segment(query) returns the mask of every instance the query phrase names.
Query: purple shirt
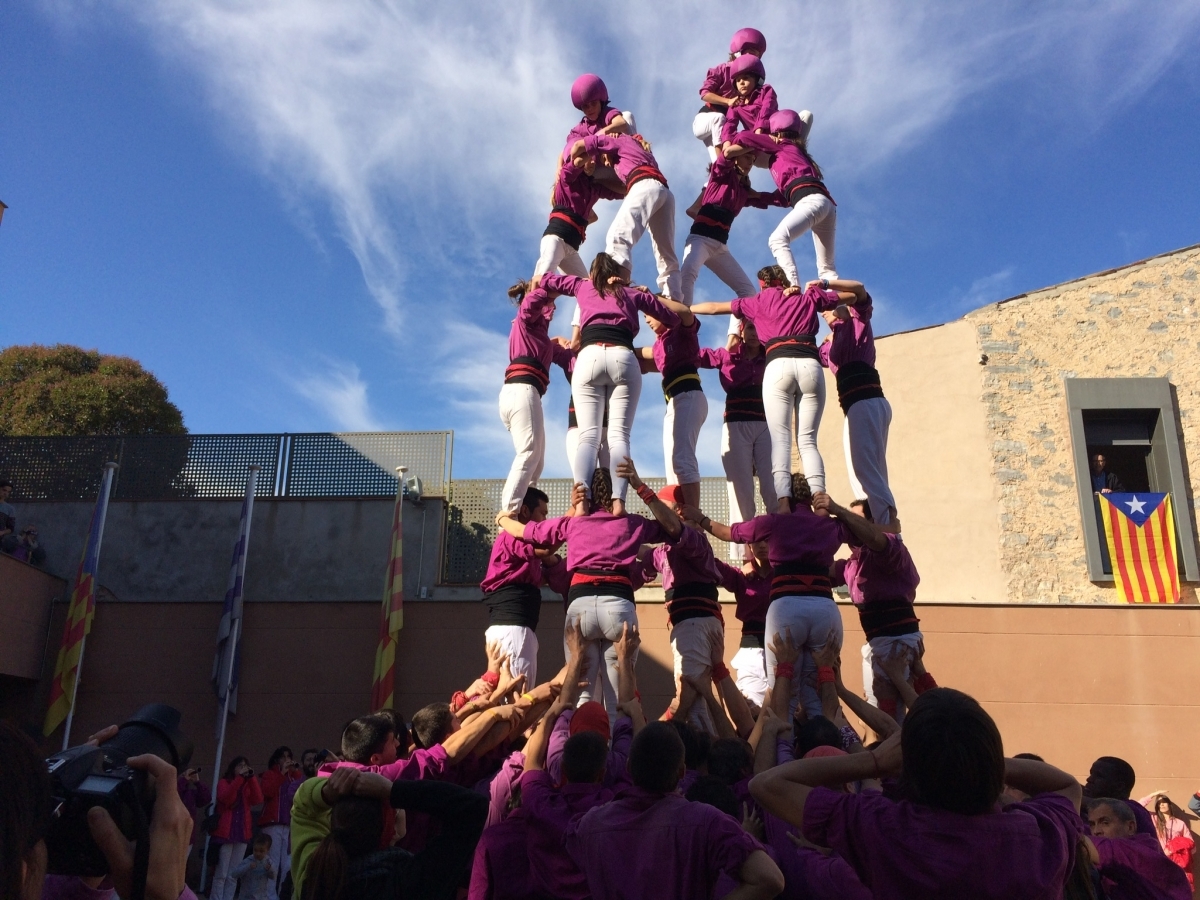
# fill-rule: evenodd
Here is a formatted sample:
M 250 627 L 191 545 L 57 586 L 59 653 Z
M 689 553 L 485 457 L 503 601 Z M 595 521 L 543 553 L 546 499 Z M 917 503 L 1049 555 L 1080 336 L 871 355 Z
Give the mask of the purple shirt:
M 702 532 L 685 525 L 676 543 L 660 545 L 653 552 L 654 567 L 662 574 L 662 586 L 664 591 L 671 590 L 676 583 L 684 584 L 693 583 L 720 584 L 722 580 L 710 543 Z
M 733 818 L 706 804 L 691 803 L 678 794 L 662 794 L 631 787 L 621 792 L 613 802 L 591 809 L 576 824 L 574 833 L 567 836 L 567 846 L 580 869 L 586 872 L 592 896 L 598 900 L 640 900 L 650 895 L 668 898 L 709 898 L 722 872 L 736 879 L 748 856 L 764 847 L 744 832 Z
M 528 820 L 523 809 L 518 807 L 503 821 L 484 830 L 476 846 L 471 875 L 468 900 L 530 900 L 539 896 L 528 854 Z
M 639 330 L 638 311 L 646 313 L 670 327 L 678 326 L 680 318 L 650 293 L 620 286 L 615 287 L 608 294 L 602 295 L 597 291 L 590 280 L 574 276 L 549 274 L 542 277 L 540 286 L 546 290 L 575 297 L 579 306 L 581 328 L 593 324 L 616 326 L 626 328 L 635 336 Z
M 1110 900 L 1190 900 L 1192 893 L 1183 869 L 1165 855 L 1156 837 L 1140 833 L 1128 837 L 1115 839 L 1091 836 L 1099 855 L 1099 870 Z
M 702 193 L 700 202 L 702 206 L 712 204 L 727 210 L 735 216 L 747 205 L 758 208 L 764 209 L 770 206 L 784 206 L 782 196 L 778 191 L 768 194 L 761 194 L 751 198 L 751 189 L 734 162 L 719 154 L 717 158 L 711 165 L 708 179 Z
M 886 534 L 888 545 L 883 551 L 874 551 L 866 547 L 854 547 L 850 559 L 837 561 L 833 567 L 832 579 L 835 585 L 847 584 L 852 601 L 857 606 L 868 605 L 872 602 L 903 599 L 914 602 L 920 578 L 910 554 L 898 535 Z
M 872 305 L 869 299 L 860 306 L 847 306 L 851 317 L 849 321 L 835 320 L 831 327 L 832 336 L 830 340 L 822 344 L 819 351 L 821 362 L 836 375 L 839 367 L 850 362 L 863 362 L 874 367 L 876 362 L 876 353 L 871 323 Z
M 734 352 L 723 348 L 701 348 L 698 357 L 698 367 L 717 369 L 720 382 L 725 391 L 754 385 L 762 386 L 766 363 L 765 353 L 760 351 L 756 357 L 746 357 L 743 352 L 743 345 L 739 345 Z
M 701 98 L 707 93 L 713 93 L 726 98 L 731 98 L 736 95 L 736 88 L 730 67 L 732 61 L 720 63 L 720 64 L 708 70 L 704 81 L 699 91 Z M 723 106 L 720 111 L 725 111 Z
M 585 152 L 592 154 L 599 152 L 607 153 L 612 160 L 614 171 L 623 184 L 627 184 L 634 170 L 643 167 L 659 168 L 652 153 L 644 148 L 638 140 L 627 134 L 593 135 L 584 139 Z
M 546 547 L 567 541 L 567 565 L 572 570 L 586 569 L 625 574 L 637 561 L 638 552 L 642 544 L 667 542 L 675 540 L 655 521 L 631 513 L 619 517 L 602 510 L 584 516 L 551 518 L 541 522 L 526 524 L 524 532 L 524 541 Z
M 810 158 L 791 142 L 776 143 L 768 134 L 759 135 L 748 132 L 742 132 L 736 136 L 735 145 L 770 155 L 770 171 L 779 190 L 784 193 L 792 183 L 798 180 L 820 183 Z
M 610 106 L 604 106 L 601 120 L 593 121 L 584 117 L 571 130 L 568 134 L 564 152 L 564 162 L 572 146 L 578 141 L 596 134 L 602 128 L 611 124 L 614 119 L 622 115 L 621 111 Z
M 543 289 L 539 288 L 526 293 L 511 326 L 509 338 L 509 357 L 511 361 L 523 356 L 536 358 L 547 371 L 552 362 L 552 345 L 548 333 L 548 327 L 555 311 L 553 297 Z
M 491 593 L 504 587 L 516 584 L 529 584 L 536 587 L 541 585 L 543 578 L 542 564 L 533 545 L 514 537 L 504 530 L 500 530 L 494 542 L 486 573 L 481 585 L 481 590 L 485 593 Z
M 786 297 L 782 288 L 770 287 L 751 297 L 734 299 L 731 303 L 731 313 L 739 319 L 748 319 L 754 324 L 760 340 L 764 344 L 776 338 L 803 334 L 814 335 L 818 332 L 820 311 L 836 309 L 840 302 L 836 291 L 822 289 L 815 284 L 806 290 Z
M 548 895 L 561 900 L 587 900 L 589 895 L 587 878 L 566 850 L 565 837 L 572 829 L 573 822 L 590 810 L 613 799 L 613 793 L 599 784 L 568 784 L 559 789 L 547 771 L 528 771 L 520 777 L 521 801 L 529 823 L 529 838 L 526 851 L 537 882 Z
M 587 174 L 583 168 L 575 166 L 569 159 L 565 159 L 559 170 L 552 196 L 552 205 L 570 210 L 574 214 L 586 219 L 592 211 L 597 201 L 601 199 L 618 200 L 623 196 L 611 190 Z
M 700 353 L 698 334 L 700 327 L 699 319 L 695 318 L 691 326 L 678 325 L 658 334 L 652 348 L 653 357 L 659 372 L 664 374 L 677 372 L 686 368 L 698 368 Z
M 739 125 L 752 133 L 758 129 L 769 130 L 769 118 L 778 111 L 778 103 L 776 93 L 770 85 L 762 84 L 751 93 L 744 103 L 727 109 L 725 122 L 722 128 L 721 139 L 722 143 L 734 140 Z
M 768 557 L 773 567 L 786 563 L 800 563 L 823 567 L 827 570 L 832 566 L 835 554 L 842 544 L 857 546 L 858 542 L 846 525 L 835 518 L 818 515 L 805 505 L 800 504 L 789 514 L 767 514 L 730 526 L 731 541 L 735 543 L 750 543 L 764 540 L 768 541 Z
M 721 575 L 721 586 L 736 596 L 735 616 L 739 621 L 746 622 L 764 623 L 770 603 L 770 594 L 772 579 L 772 573 L 769 567 L 748 575 L 742 570 L 717 560 L 717 568 Z
M 784 900 L 872 900 L 872 896 L 847 862 L 835 853 L 827 855 L 815 850 L 796 846 L 787 835 L 793 830 L 790 824 L 768 813 L 762 814 L 768 847 L 785 878 Z
M 328 777 L 338 768 L 354 768 L 380 774 L 392 781 L 407 780 L 441 779 L 448 767 L 448 756 L 440 743 L 429 749 L 416 749 L 407 757 L 382 766 L 360 764 L 348 761 L 340 761 L 323 764 L 318 770 L 318 777 Z
M 613 792 L 630 785 L 627 762 L 633 737 L 632 719 L 621 713 L 614 723 L 604 777 L 601 784 Z M 548 744 L 545 769 L 554 783 L 562 783 L 564 779 L 562 772 L 562 757 L 565 745 L 570 736 L 569 727 L 575 711 L 566 709 L 554 724 Z
M 809 793 L 804 807 L 803 837 L 817 845 L 830 847 L 845 859 L 878 900 L 1056 900 L 1061 897 L 1065 879 L 1071 870 L 1081 822 L 1072 802 L 1057 794 L 1041 795 L 990 814 L 964 815 L 906 801 L 894 802 L 877 793 L 847 794 L 817 787 Z
M 542 571 L 546 585 L 567 600 L 571 579 L 571 572 L 566 562 L 560 559 L 557 563 L 550 565 L 542 564 Z
M 514 785 L 520 777 L 525 763 L 525 754 L 520 751 L 513 751 L 487 785 L 490 798 L 489 812 L 485 824 L 485 828 L 499 823 L 506 817 Z

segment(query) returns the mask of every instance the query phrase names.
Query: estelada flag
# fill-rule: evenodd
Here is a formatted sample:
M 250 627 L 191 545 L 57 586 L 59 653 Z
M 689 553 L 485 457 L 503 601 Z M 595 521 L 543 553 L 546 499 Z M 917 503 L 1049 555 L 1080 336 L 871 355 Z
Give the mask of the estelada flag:
M 84 638 L 90 633 L 95 612 L 96 583 L 101 538 L 108 500 L 107 483 L 102 489 L 93 513 L 88 536 L 78 570 L 68 609 L 62 642 L 57 659 L 49 697 L 49 704 L 44 724 L 44 735 L 49 736 L 66 719 L 72 707 Z
M 399 633 L 403 626 L 403 581 L 402 524 L 403 486 L 396 496 L 393 519 L 391 545 L 382 601 L 379 633 L 372 688 L 371 710 L 390 708 L 394 705 L 394 672 L 396 649 Z
M 1101 513 L 1115 580 L 1122 599 L 1128 603 L 1177 603 L 1180 595 L 1176 548 L 1176 540 L 1170 495 L 1166 493 L 1099 493 Z

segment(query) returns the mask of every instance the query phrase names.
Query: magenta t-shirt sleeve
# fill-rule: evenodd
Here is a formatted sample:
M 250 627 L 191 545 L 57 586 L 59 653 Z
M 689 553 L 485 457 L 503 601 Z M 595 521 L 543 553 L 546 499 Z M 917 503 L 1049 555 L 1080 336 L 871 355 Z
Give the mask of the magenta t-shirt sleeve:
M 765 849 L 757 840 L 742 830 L 739 822 L 733 818 L 712 808 L 714 813 L 711 819 L 711 826 L 706 830 L 710 851 L 709 857 L 714 865 L 714 873 L 723 872 L 736 879 L 747 858 L 756 851 Z
M 768 539 L 771 532 L 769 519 L 765 516 L 760 516 L 746 521 L 735 523 L 730 526 L 731 542 L 736 543 L 751 543 Z
M 615 152 L 619 153 L 619 144 L 617 140 L 608 135 L 600 135 L 591 135 L 584 139 L 585 151 L 590 154 L 594 153 L 598 150 L 604 152 Z
M 552 274 L 545 274 L 539 282 L 539 287 L 547 291 L 574 296 L 580 282 L 584 280 L 576 276 Z
M 530 522 L 525 525 L 522 541 L 543 546 L 552 546 L 566 540 L 567 534 L 567 527 L 570 521 L 569 517 L 559 517 L 538 522 Z
M 568 811 L 564 805 L 555 805 L 552 801 L 556 791 L 554 780 L 547 771 L 534 771 L 524 772 L 519 781 L 521 792 L 521 804 L 529 817 L 554 824 L 561 829 L 570 821 Z
M 854 803 L 859 797 L 834 791 L 827 788 L 818 787 L 812 789 L 806 799 L 803 814 L 802 834 L 805 839 L 819 846 L 828 847 L 844 853 L 848 844 L 857 843 L 858 833 L 855 827 L 858 819 L 857 810 Z
M 637 308 L 670 327 L 677 327 L 680 323 L 679 316 L 664 305 L 654 295 L 641 291 L 629 291 Z
M 722 64 L 708 70 L 706 77 L 699 91 L 702 100 L 705 93 L 712 93 L 724 96 L 720 90 L 725 80 L 725 73 L 728 64 Z
M 761 135 L 748 131 L 739 133 L 736 137 L 735 144 L 747 149 L 752 149 L 772 154 L 776 153 L 781 145 L 775 143 L 770 136 L 765 134 Z
M 574 710 L 566 710 L 557 718 L 548 741 L 545 764 L 545 768 L 555 784 L 562 780 L 562 758 L 566 741 L 569 737 L 569 730 L 570 722 L 574 714 Z
M 841 300 L 836 290 L 823 290 L 817 283 L 805 290 L 805 295 L 812 301 L 815 308 L 819 311 L 823 311 L 832 310 L 841 304 Z
M 776 93 L 770 85 L 763 85 L 755 102 L 755 116 L 753 122 L 747 127 L 752 131 L 760 128 L 769 129 L 769 118 L 778 111 L 778 102 Z
M 702 347 L 699 352 L 698 361 L 699 368 L 719 369 L 722 363 L 721 353 L 715 349 Z
M 544 309 L 554 298 L 546 291 L 540 287 L 528 293 L 523 300 L 519 311 L 522 321 L 530 324 L 537 323 L 542 318 Z
M 397 760 L 393 763 L 380 767 L 378 773 L 392 781 L 437 779 L 445 773 L 448 762 L 448 756 L 443 746 L 439 744 L 429 749 L 415 749 L 408 758 Z

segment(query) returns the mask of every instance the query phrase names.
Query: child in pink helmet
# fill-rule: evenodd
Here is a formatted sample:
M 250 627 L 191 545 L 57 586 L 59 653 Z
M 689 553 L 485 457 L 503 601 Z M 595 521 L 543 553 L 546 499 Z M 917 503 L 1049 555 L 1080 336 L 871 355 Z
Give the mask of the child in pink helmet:
M 729 61 L 709 69 L 699 92 L 704 104 L 693 121 L 693 133 L 708 149 L 711 161 L 716 159 L 716 148 L 721 144 L 721 136 L 729 109 L 740 104 L 731 69 L 732 62 L 748 54 L 760 59 L 766 50 L 766 38 L 758 29 L 744 28 L 735 32 L 730 44 Z

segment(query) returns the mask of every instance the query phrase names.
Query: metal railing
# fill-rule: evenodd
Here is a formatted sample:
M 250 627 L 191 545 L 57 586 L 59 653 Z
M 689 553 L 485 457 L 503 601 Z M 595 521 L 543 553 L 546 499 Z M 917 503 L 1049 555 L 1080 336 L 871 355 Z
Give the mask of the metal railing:
M 113 500 L 212 499 L 238 499 L 244 494 L 247 466 L 257 463 L 261 468 L 256 497 L 361 497 L 394 496 L 397 488 L 395 466 L 403 465 L 421 480 L 425 496 L 444 496 L 449 484 L 453 433 L 449 431 L 411 432 L 55 437 L 0 437 L 0 477 L 14 482 L 14 502 L 95 500 L 104 463 L 114 460 L 120 464 L 113 489 Z

